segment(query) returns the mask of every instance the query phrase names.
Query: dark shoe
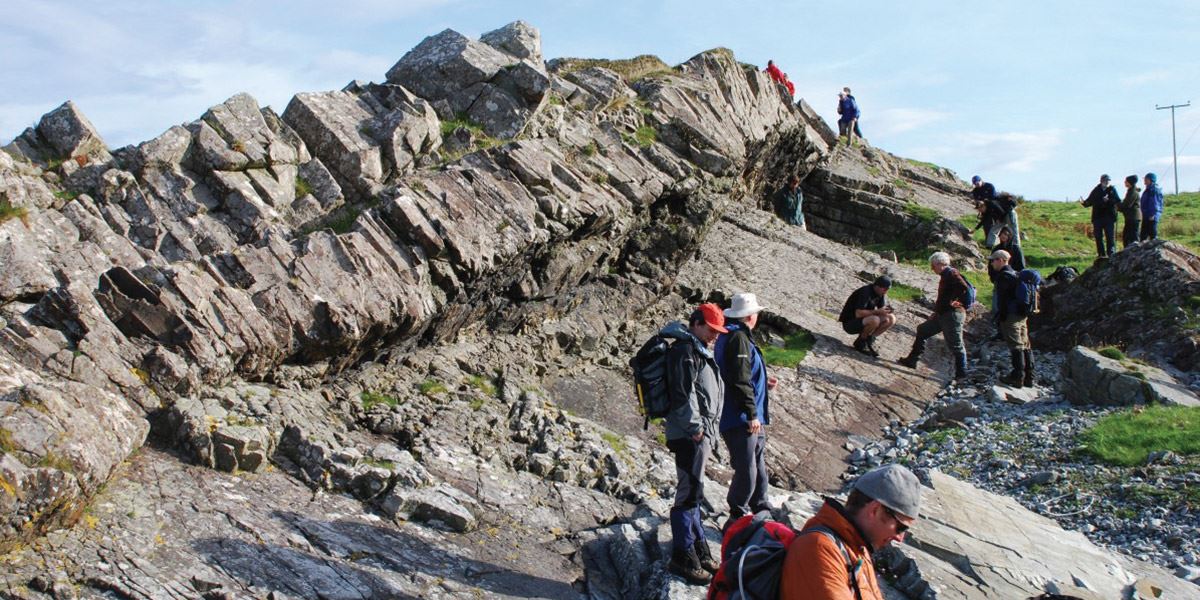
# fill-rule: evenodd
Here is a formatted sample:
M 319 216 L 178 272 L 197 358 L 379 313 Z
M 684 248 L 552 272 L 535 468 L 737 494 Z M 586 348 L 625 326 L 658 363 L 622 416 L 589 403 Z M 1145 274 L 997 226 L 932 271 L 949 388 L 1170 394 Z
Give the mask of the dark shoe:
M 1023 377 L 1021 373 L 1017 372 L 1013 372 L 1000 378 L 1000 381 L 1004 384 L 1015 388 L 1019 388 L 1023 387 Z
M 873 357 L 877 358 L 879 357 L 879 353 L 875 345 L 876 338 L 872 336 L 868 337 L 865 345 L 866 353 Z
M 1012 367 L 1012 371 L 1006 376 L 1000 378 L 1001 382 L 1007 385 L 1018 388 L 1022 387 L 1023 383 L 1023 374 L 1025 369 L 1024 362 L 1024 354 L 1022 350 L 1014 349 L 1010 349 L 1010 356 Z
M 917 366 L 919 358 L 919 354 L 914 354 L 910 353 L 909 355 L 902 358 L 897 361 L 900 364 L 909 368 L 915 369 Z
M 860 353 L 870 355 L 867 344 L 868 344 L 868 339 L 860 337 L 853 342 L 853 348 Z
M 707 540 L 703 539 L 698 539 L 693 546 L 697 556 L 701 568 L 711 574 L 715 574 L 719 569 L 720 565 L 714 558 L 711 553 Z
M 689 583 L 695 585 L 708 585 L 711 579 L 709 573 L 702 569 L 698 558 L 695 553 L 695 549 L 689 549 L 685 552 L 678 552 L 673 553 L 668 565 L 668 572 L 682 578 Z
M 1035 387 L 1033 353 L 1031 349 L 1027 349 L 1023 351 L 1024 365 L 1024 370 L 1023 385 L 1030 388 Z

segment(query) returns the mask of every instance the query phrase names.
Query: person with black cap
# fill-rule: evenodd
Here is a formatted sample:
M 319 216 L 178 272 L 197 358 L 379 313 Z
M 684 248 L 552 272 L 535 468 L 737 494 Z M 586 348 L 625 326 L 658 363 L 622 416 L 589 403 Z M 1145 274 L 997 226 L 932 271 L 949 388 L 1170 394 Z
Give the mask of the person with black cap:
M 860 287 L 851 294 L 844 305 L 839 318 L 845 332 L 858 335 L 853 344 L 855 350 L 873 357 L 879 356 L 874 340 L 894 325 L 896 320 L 892 306 L 886 304 L 886 295 L 892 284 L 891 278 L 882 274 L 871 284 Z
M 693 310 L 686 328 L 682 322 L 674 322 L 663 329 L 663 335 L 675 339 L 667 356 L 666 365 L 670 411 L 664 420 L 666 445 L 674 455 L 678 484 L 670 516 L 672 535 L 672 551 L 667 570 L 696 585 L 706 584 L 719 566 L 712 556 L 703 529 L 699 506 L 704 499 L 703 482 L 706 463 L 716 442 L 724 392 L 718 365 L 712 352 L 712 347 L 719 335 L 728 332 L 721 307 L 707 302 Z
M 826 497 L 824 505 L 805 525 L 789 547 L 783 565 L 778 598 L 782 600 L 883 600 L 871 555 L 893 541 L 901 542 L 919 515 L 921 499 L 921 483 L 910 470 L 900 464 L 889 464 L 870 471 L 856 480 L 844 505 L 832 498 Z
M 1141 221 L 1140 196 L 1141 190 L 1138 186 L 1138 175 L 1128 175 L 1125 179 L 1126 193 L 1120 206 L 1120 210 L 1124 218 L 1124 227 L 1122 233 L 1123 248 L 1127 248 L 1138 241 L 1140 221 Z
M 1109 175 L 1104 174 L 1096 187 L 1092 190 L 1087 199 L 1081 201 L 1082 206 L 1092 207 L 1091 220 L 1094 231 L 1094 237 L 1099 258 L 1107 258 L 1115 252 L 1115 227 L 1118 211 L 1121 201 L 1116 190 L 1112 187 Z

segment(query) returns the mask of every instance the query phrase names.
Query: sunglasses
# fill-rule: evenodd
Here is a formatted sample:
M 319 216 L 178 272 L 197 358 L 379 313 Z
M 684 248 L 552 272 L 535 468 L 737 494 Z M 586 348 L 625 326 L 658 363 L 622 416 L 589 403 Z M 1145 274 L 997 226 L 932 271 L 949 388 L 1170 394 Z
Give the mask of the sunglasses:
M 901 522 L 897 513 L 888 507 L 881 504 L 882 507 L 886 512 L 896 523 L 896 530 L 897 534 L 902 534 L 910 529 L 910 525 L 907 525 Z

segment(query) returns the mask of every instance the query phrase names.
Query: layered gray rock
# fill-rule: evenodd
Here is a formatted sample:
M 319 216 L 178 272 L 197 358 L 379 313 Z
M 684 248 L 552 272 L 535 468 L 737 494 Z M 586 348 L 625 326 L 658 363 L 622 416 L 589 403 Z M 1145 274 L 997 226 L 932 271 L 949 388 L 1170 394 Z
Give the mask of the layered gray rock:
M 1159 403 L 1171 405 L 1200 406 L 1200 397 L 1162 370 L 1144 363 L 1109 358 L 1083 346 L 1077 346 L 1067 354 L 1067 359 L 1063 366 L 1064 396 L 1073 404 L 1090 404 L 1106 406 L 1126 406 Z
M 523 21 L 515 21 L 498 29 L 485 33 L 480 37 L 480 41 L 516 58 L 527 60 L 537 65 L 543 63 L 540 32 L 529 24 Z
M 74 102 L 68 101 L 41 118 L 36 127 L 27 129 L 6 148 L 40 164 L 73 162 L 66 167 L 73 170 L 93 162 L 106 163 L 111 156 L 99 133 Z

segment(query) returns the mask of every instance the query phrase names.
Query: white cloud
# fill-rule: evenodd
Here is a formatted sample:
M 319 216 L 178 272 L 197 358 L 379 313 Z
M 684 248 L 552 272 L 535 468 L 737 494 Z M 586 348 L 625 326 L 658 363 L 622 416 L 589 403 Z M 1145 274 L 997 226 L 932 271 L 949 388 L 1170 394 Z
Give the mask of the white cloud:
M 934 110 L 914 108 L 890 108 L 878 111 L 872 115 L 864 115 L 869 121 L 872 135 L 888 136 L 922 128 L 930 124 L 950 118 L 948 113 Z
M 1178 156 L 1178 166 L 1200 167 L 1200 155 Z M 1156 158 L 1149 161 L 1150 165 L 1158 167 L 1172 167 L 1174 163 L 1171 156 Z
M 1123 77 L 1118 80 L 1121 85 L 1127 87 L 1136 87 L 1152 83 L 1170 80 L 1173 76 L 1171 71 L 1164 69 L 1157 69 L 1155 70 L 1143 72 Z
M 973 170 L 982 172 L 1005 171 L 1022 173 L 1032 171 L 1039 165 L 1055 157 L 1055 149 L 1062 144 L 1065 131 L 1060 129 L 1049 129 L 1040 131 L 992 133 L 965 133 L 957 136 L 957 140 L 939 150 L 937 154 L 947 157 L 969 157 L 977 163 Z

